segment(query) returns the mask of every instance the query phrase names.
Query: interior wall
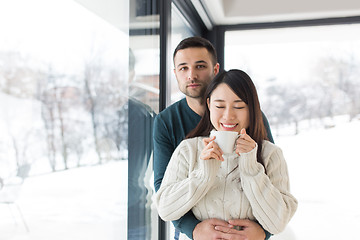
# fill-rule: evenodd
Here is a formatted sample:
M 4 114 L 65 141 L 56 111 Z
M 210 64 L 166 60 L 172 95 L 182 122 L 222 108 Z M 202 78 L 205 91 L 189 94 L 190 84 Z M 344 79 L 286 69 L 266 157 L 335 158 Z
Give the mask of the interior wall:
M 107 0 L 74 0 L 89 10 L 93 12 L 117 28 L 127 33 L 129 26 L 129 10 L 124 12 L 124 8 L 129 9 L 129 1 Z M 122 14 L 126 12 L 128 14 Z

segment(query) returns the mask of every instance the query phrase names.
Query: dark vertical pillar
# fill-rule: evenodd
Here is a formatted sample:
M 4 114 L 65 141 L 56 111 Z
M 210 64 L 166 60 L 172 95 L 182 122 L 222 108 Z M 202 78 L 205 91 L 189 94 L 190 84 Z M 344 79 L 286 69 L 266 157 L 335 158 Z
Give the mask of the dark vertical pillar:
M 225 34 L 225 28 L 224 28 L 221 26 L 214 26 L 212 30 L 208 32 L 206 36 L 205 37 L 210 40 L 213 44 L 217 52 L 218 60 L 218 61 L 220 65 L 220 69 L 223 70 L 224 68 L 224 54 Z
M 170 52 L 171 50 L 171 0 L 160 0 L 159 4 L 160 24 L 160 82 L 159 111 L 165 109 L 170 103 L 170 88 L 169 84 L 170 80 L 171 56 Z M 167 224 L 159 218 L 159 230 L 158 228 L 159 236 L 159 240 L 166 240 L 169 235 L 168 233 Z
M 160 101 L 159 105 L 160 111 L 166 108 L 170 101 L 170 88 L 169 84 L 170 80 L 171 58 L 171 52 L 170 54 L 171 48 L 171 0 L 160 0 L 159 6 L 160 6 L 159 13 L 160 11 L 160 97 L 159 101 Z

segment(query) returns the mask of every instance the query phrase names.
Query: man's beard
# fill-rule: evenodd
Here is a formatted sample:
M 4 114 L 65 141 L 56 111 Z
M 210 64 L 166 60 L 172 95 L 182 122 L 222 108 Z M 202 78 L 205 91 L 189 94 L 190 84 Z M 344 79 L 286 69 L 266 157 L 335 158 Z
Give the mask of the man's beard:
M 203 98 L 207 87 L 207 85 L 202 85 L 202 86 L 199 92 L 193 91 L 188 91 L 186 87 L 185 90 L 182 91 L 182 93 L 189 97 L 194 98 Z

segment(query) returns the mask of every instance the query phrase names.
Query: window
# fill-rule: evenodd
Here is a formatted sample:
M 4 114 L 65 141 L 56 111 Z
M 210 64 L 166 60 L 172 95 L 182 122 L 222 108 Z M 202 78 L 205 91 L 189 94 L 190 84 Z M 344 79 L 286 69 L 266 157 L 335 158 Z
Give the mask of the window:
M 0 216 L 0 239 L 80 239 L 125 239 L 127 234 L 127 219 L 128 111 L 128 64 L 129 46 L 128 25 L 125 31 L 121 31 L 73 1 L 63 1 L 31 0 L 27 1 L 0 1 L 0 105 L 1 110 L 0 123 L 1 134 L 0 139 Z M 125 1 L 123 11 L 128 12 Z
M 360 24 L 349 24 L 347 25 L 338 25 L 238 31 L 227 31 L 225 37 L 225 69 L 238 68 L 247 72 L 256 84 L 262 108 L 269 121 L 275 141 L 283 150 L 289 169 L 291 189 L 299 202 L 299 207 L 285 232 L 273 239 L 350 239 L 358 235 L 356 226 L 359 221 L 360 209 L 357 204 L 360 198 L 355 184 L 360 181 L 358 170 L 360 166 L 358 159 L 356 133 L 360 131 L 360 83 L 359 79 L 360 59 Z M 334 219 L 342 219 L 337 221 L 334 228 Z

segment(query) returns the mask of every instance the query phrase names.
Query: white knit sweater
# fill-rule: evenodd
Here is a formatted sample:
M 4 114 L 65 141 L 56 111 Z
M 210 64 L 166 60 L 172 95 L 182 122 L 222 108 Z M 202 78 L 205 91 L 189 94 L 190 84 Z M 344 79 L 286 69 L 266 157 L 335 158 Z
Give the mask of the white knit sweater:
M 204 145 L 202 141 L 202 136 L 182 141 L 174 152 L 168 165 L 160 188 L 155 195 L 158 212 L 161 218 L 166 221 L 177 220 L 191 209 L 196 217 L 200 220 L 215 218 L 226 220 L 233 219 L 245 219 L 256 220 L 269 232 L 275 234 L 284 230 L 297 208 L 297 200 L 289 193 L 289 180 L 287 167 L 281 149 L 268 141 L 264 141 L 262 153 L 267 174 L 265 174 L 264 168 L 256 159 L 257 146 L 250 152 L 238 156 L 235 152 L 224 156 L 225 161 L 221 162 L 215 159 L 207 160 L 200 159 L 200 155 Z

